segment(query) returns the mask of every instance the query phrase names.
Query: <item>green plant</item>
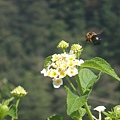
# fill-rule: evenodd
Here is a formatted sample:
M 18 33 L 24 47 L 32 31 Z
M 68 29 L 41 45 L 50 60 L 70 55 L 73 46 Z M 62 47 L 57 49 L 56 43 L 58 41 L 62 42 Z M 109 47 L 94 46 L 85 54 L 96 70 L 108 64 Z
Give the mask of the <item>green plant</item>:
M 44 76 L 48 76 L 48 77 L 52 78 L 53 87 L 55 88 L 59 88 L 62 84 L 63 86 L 63 78 L 67 78 L 66 79 L 71 87 L 72 88 L 70 88 L 66 86 L 65 87 L 67 94 L 67 113 L 72 119 L 77 120 L 82 120 L 84 115 L 87 114 L 90 120 L 101 120 L 101 111 L 102 113 L 105 109 L 105 107 L 103 106 L 99 106 L 94 109 L 95 111 L 96 109 L 99 113 L 99 117 L 98 119 L 94 117 L 90 110 L 90 108 L 88 105 L 88 98 L 92 90 L 93 86 L 99 79 L 102 73 L 105 73 L 109 75 L 119 81 L 120 81 L 120 79 L 115 72 L 111 67 L 110 64 L 103 59 L 99 57 L 96 57 L 92 59 L 88 60 L 84 60 L 80 59 L 80 56 L 83 50 L 82 46 L 81 46 L 78 44 L 73 44 L 71 47 L 69 53 L 67 50 L 68 46 L 69 48 L 69 43 L 66 42 L 62 40 L 58 45 L 57 47 L 61 49 L 62 49 L 63 53 L 59 54 L 54 54 L 50 56 L 47 57 L 45 61 L 43 70 L 41 72 Z M 61 116 L 56 114 L 46 119 L 49 120 L 66 120 Z M 78 91 L 75 87 L 72 80 L 70 80 L 71 77 L 75 77 L 75 80 L 77 84 L 78 88 Z M 99 71 L 98 75 L 96 75 L 92 72 L 91 68 Z M 112 118 L 109 114 L 105 113 L 106 116 Z M 115 119 L 116 120 L 120 119 L 120 117 L 117 116 Z
M 11 94 L 14 96 L 9 99 L 5 100 L 1 103 L 0 104 L 0 120 L 5 120 L 3 119 L 7 116 L 10 116 L 11 118 L 11 120 L 18 119 L 18 106 L 21 98 L 25 96 L 27 93 L 24 89 L 23 87 L 20 86 L 16 87 L 12 92 L 11 90 Z

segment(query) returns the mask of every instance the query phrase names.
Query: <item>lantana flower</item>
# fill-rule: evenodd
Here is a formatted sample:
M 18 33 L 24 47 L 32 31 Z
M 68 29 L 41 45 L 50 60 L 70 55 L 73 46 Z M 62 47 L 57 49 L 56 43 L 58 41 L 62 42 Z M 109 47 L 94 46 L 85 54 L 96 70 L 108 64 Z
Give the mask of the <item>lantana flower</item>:
M 70 77 L 74 76 L 78 74 L 78 72 L 77 68 L 73 67 L 69 67 L 67 70 L 67 75 Z
M 83 47 L 78 44 L 74 44 L 72 45 L 69 53 L 67 53 L 65 52 L 66 48 L 70 47 L 69 46 L 69 43 L 68 43 L 63 40 L 58 44 L 57 48 L 59 48 L 63 50 L 63 53 L 59 54 L 56 54 L 56 53 L 48 57 L 48 59 L 46 60 L 44 69 L 41 72 L 41 74 L 45 75 L 43 76 L 47 76 L 51 78 L 52 78 L 53 82 L 53 87 L 55 88 L 59 88 L 62 84 L 63 86 L 63 78 L 65 78 L 67 76 L 72 77 L 78 74 L 78 67 L 81 66 L 82 62 L 83 63 L 85 62 L 81 59 L 78 59 L 80 54 L 81 54 L 82 48 Z
M 41 71 L 41 75 L 42 74 L 45 76 L 47 76 L 53 79 L 53 84 L 54 88 L 59 88 L 62 84 L 63 86 L 63 82 L 62 79 L 67 76 L 71 77 L 77 75 L 78 73 L 78 69 L 76 67 L 81 65 L 81 64 L 85 62 L 81 59 L 79 61 L 76 57 L 76 55 L 72 53 L 71 55 L 71 53 L 67 54 L 65 51 L 64 53 L 58 54 L 53 54 L 49 63 L 48 62 L 48 66 Z
M 62 84 L 63 86 L 63 80 L 60 78 L 54 78 L 53 80 L 53 84 L 54 88 L 59 88 Z

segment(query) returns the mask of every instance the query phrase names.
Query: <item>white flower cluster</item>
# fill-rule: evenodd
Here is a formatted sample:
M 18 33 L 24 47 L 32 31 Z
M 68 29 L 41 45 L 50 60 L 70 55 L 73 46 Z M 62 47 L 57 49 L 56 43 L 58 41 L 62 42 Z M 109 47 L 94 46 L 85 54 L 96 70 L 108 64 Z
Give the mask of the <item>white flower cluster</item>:
M 78 74 L 78 68 L 77 70 L 76 66 L 80 66 L 80 65 L 85 62 L 81 59 L 80 60 L 76 59 L 76 58 L 75 54 L 72 54 L 62 53 L 60 54 L 56 54 L 52 55 L 51 61 L 49 62 L 48 67 L 43 69 L 41 72 L 41 74 L 44 74 L 44 76 L 47 76 L 52 78 L 53 82 L 54 89 L 55 88 L 59 88 L 63 83 L 62 77 L 63 79 L 67 74 L 70 77 L 74 76 Z

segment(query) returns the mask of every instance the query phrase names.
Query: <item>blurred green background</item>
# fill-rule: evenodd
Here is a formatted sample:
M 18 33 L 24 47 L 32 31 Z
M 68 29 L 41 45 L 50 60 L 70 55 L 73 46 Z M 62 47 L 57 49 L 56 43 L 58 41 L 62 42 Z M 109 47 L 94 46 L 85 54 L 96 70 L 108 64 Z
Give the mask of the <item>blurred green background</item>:
M 63 39 L 71 44 L 74 43 L 78 43 L 84 46 L 85 40 L 85 36 L 88 31 L 94 31 L 98 33 L 102 31 L 102 42 L 99 46 L 95 46 L 90 43 L 88 43 L 81 57 L 85 60 L 90 59 L 97 56 L 106 59 L 111 65 L 115 70 L 120 77 L 120 0 L 0 0 L 0 100 L 10 98 L 9 90 L 11 90 L 16 86 L 20 85 L 28 91 L 28 95 L 22 99 L 19 108 L 19 120 L 45 120 L 49 116 L 55 113 L 63 114 L 67 120 L 72 120 L 66 116 L 66 94 L 63 86 L 59 89 L 55 89 L 52 87 L 51 78 L 46 78 L 40 74 L 41 69 L 42 70 L 45 57 L 54 53 L 58 53 L 60 52 L 55 46 Z M 94 87 L 94 89 L 89 99 L 89 103 L 92 109 L 98 105 L 105 105 L 108 109 L 113 106 L 120 103 L 120 83 L 112 78 L 106 75 L 102 75 L 102 76 L 98 83 Z M 65 81 L 64 84 L 68 84 Z

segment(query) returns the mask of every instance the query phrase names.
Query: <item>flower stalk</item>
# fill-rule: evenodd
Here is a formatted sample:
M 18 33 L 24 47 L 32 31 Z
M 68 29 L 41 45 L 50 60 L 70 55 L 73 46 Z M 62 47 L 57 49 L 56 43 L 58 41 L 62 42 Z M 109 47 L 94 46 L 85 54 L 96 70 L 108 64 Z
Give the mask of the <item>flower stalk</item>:
M 91 112 L 87 103 L 87 101 L 84 105 L 85 108 L 90 119 L 90 120 L 94 120 L 93 117 L 92 113 Z M 83 95 L 83 92 L 80 80 L 79 79 L 78 75 L 76 75 L 76 81 L 78 85 L 78 87 L 80 91 L 81 95 Z
M 70 85 L 74 92 L 76 92 L 77 95 L 79 95 L 79 94 L 74 86 L 70 80 L 68 76 L 66 76 L 66 79 Z

